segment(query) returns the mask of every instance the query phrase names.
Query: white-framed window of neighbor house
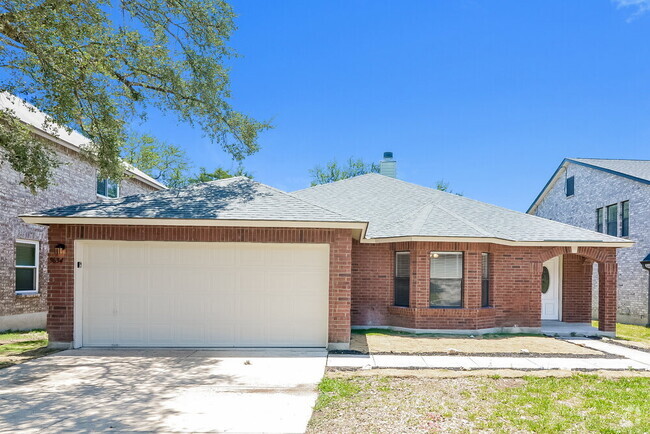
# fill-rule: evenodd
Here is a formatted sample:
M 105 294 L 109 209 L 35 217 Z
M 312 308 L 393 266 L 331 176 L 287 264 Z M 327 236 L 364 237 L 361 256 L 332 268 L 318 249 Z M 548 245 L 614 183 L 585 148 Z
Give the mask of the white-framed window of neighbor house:
M 115 198 L 119 197 L 119 183 L 118 183 L 107 178 L 97 178 L 97 184 L 96 191 L 97 195 L 110 198 Z
M 39 241 L 17 239 L 15 243 L 15 292 L 18 294 L 34 294 L 39 292 Z

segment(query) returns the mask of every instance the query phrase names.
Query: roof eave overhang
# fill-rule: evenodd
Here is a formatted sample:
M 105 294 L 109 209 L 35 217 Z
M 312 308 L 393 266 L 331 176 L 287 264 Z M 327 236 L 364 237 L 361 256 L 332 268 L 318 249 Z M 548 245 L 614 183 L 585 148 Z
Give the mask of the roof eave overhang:
M 19 216 L 25 223 L 44 225 L 118 225 L 167 226 L 204 226 L 282 228 L 306 228 L 329 229 L 350 229 L 355 231 L 355 238 L 364 239 L 368 223 L 364 222 L 324 221 L 254 220 L 224 219 L 172 219 L 150 218 L 115 218 L 93 217 L 62 217 L 30 216 Z
M 361 240 L 361 243 L 384 243 L 407 242 L 454 242 L 477 243 L 486 243 L 510 246 L 528 246 L 551 247 L 610 247 L 614 248 L 631 247 L 635 243 L 632 241 L 583 241 L 561 240 L 523 241 L 510 240 L 498 238 L 482 237 L 441 237 L 419 236 L 403 236 L 401 237 L 367 238 Z
M 33 133 L 50 141 L 77 153 L 81 152 L 80 147 L 63 140 L 58 137 L 40 129 L 30 124 L 23 122 Z M 142 176 L 127 167 L 125 170 L 129 175 L 143 183 L 152 187 L 162 190 L 167 189 L 165 185 L 154 180 Z
M 526 212 L 528 214 L 534 214 L 537 207 L 545 197 L 550 190 L 554 185 L 557 179 L 562 173 L 568 164 L 569 159 L 565 158 L 558 167 L 535 199 Z

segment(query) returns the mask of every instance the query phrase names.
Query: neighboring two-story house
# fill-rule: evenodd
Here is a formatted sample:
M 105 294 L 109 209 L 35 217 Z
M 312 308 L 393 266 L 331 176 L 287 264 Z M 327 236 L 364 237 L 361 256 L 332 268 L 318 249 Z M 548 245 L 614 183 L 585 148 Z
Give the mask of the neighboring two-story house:
M 640 264 L 650 253 L 650 160 L 580 159 L 564 159 L 549 181 L 527 211 L 531 214 L 612 235 L 630 239 L 635 242 L 633 247 L 622 249 L 617 252 L 618 272 L 618 322 L 643 325 L 650 323 L 649 312 L 649 273 Z M 597 290 L 592 298 L 597 307 Z
M 19 119 L 27 125 L 38 138 L 48 144 L 63 164 L 53 171 L 52 183 L 49 188 L 34 195 L 26 188 L 20 184 L 21 176 L 7 164 L 0 164 L 0 330 L 42 328 L 46 326 L 48 267 L 48 227 L 23 223 L 17 216 L 29 212 L 56 207 L 160 190 L 166 187 L 136 168 L 130 167 L 127 171 L 127 177 L 118 185 L 110 181 L 98 179 L 96 168 L 80 156 L 80 150 L 89 140 L 77 132 L 69 132 L 63 128 L 46 125 L 46 115 L 13 96 L 0 93 L 0 108 L 12 110 Z

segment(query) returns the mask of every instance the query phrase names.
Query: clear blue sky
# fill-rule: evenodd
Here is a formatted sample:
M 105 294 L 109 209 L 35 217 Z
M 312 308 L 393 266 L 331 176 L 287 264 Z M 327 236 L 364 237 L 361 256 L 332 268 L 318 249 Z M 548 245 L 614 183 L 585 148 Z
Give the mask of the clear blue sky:
M 243 56 L 232 63 L 233 106 L 259 119 L 272 119 L 275 128 L 260 137 L 261 151 L 243 162 L 257 180 L 290 191 L 309 186 L 309 168 L 334 158 L 342 161 L 353 155 L 369 161 L 380 161 L 383 151 L 393 151 L 398 162 L 398 178 L 431 187 L 442 177 L 466 196 L 524 212 L 564 157 L 627 158 L 650 159 L 650 13 L 637 14 L 638 6 L 624 7 L 609 0 L 411 1 L 236 1 L 232 3 L 239 16 L 232 46 Z M 167 141 L 184 146 L 197 166 L 231 166 L 229 158 L 188 127 L 154 116 L 145 128 Z M 643 5 L 645 0 L 620 0 Z

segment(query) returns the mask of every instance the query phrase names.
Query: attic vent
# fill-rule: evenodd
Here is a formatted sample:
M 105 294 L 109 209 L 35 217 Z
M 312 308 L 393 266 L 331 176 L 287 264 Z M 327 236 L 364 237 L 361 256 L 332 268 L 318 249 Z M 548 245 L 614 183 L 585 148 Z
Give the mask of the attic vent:
M 380 163 L 380 168 L 379 173 L 382 175 L 394 178 L 396 178 L 396 162 L 393 158 L 393 152 L 384 152 L 384 159 Z

